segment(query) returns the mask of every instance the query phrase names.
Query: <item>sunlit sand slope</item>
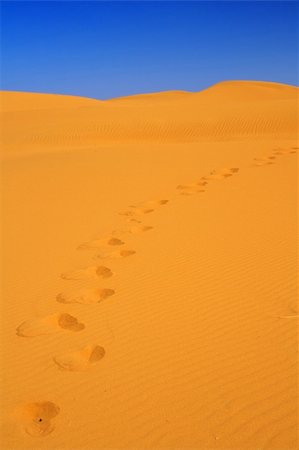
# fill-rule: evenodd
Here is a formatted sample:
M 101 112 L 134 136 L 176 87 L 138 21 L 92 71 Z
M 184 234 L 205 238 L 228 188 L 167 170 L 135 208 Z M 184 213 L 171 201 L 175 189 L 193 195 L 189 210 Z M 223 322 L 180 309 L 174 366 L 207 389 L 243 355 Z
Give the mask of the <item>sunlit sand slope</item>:
M 199 93 L 177 92 L 170 92 L 135 96 L 117 99 L 105 102 L 77 97 L 7 92 L 2 92 L 1 97 L 4 125 L 3 137 L 6 154 L 21 154 L 41 151 L 41 146 L 49 149 L 96 148 L 103 143 L 145 141 L 195 142 L 206 140 L 227 140 L 250 137 L 295 137 L 298 118 L 297 112 L 298 88 L 274 83 L 250 82 L 223 82 Z
M 174 92 L 136 96 L 103 102 L 81 98 L 19 93 L 3 93 L 4 137 L 2 172 L 2 248 L 1 359 L 2 381 L 0 443 L 3 450 L 99 450 L 103 449 L 298 450 L 298 398 L 297 219 L 297 194 L 296 88 L 271 83 L 231 82 L 217 85 L 200 93 Z

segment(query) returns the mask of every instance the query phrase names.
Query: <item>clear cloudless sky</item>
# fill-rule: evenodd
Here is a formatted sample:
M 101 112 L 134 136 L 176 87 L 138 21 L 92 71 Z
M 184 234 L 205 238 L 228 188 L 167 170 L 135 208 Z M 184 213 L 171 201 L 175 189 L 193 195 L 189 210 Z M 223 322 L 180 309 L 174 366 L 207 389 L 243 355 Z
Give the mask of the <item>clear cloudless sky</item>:
M 169 90 L 181 90 L 198 91 L 223 80 L 265 80 L 297 85 L 298 81 L 297 59 L 298 55 L 297 35 L 298 19 L 298 3 L 293 1 L 209 1 L 138 1 L 127 2 L 77 1 L 1 1 L 1 89 L 9 90 L 78 95 L 103 99 L 131 94 Z

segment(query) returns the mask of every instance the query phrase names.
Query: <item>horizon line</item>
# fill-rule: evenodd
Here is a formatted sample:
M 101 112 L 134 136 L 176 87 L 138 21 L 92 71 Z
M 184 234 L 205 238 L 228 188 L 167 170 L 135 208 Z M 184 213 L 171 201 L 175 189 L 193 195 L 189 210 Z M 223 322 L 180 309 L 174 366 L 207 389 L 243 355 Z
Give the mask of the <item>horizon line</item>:
M 106 99 L 85 96 L 78 94 L 68 94 L 53 92 L 29 91 L 16 90 L 0 89 L 0 93 L 4 92 L 17 93 L 31 94 L 48 95 L 52 95 L 68 97 L 75 97 L 82 98 L 104 102 L 120 99 L 140 96 L 147 95 L 168 93 L 172 93 L 177 92 L 177 93 L 196 94 L 207 90 L 213 87 L 223 83 L 251 83 L 272 84 L 292 87 L 299 88 L 299 84 L 297 85 L 290 84 L 273 81 L 257 80 L 241 79 L 230 79 L 226 80 L 222 80 L 207 87 L 197 91 L 193 91 L 181 89 L 174 89 L 158 91 L 144 92 L 136 93 L 128 95 L 123 95 L 115 97 L 111 97 Z

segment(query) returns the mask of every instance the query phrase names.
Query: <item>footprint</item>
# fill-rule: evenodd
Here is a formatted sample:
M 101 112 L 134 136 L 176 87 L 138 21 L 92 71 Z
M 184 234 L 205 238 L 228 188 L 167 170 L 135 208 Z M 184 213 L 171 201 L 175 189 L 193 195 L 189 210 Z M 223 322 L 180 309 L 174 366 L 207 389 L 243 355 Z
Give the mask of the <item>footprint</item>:
M 124 250 L 126 249 L 122 250 L 118 253 L 119 257 L 123 258 L 131 256 L 137 253 L 135 252 L 137 251 L 131 250 Z
M 165 199 L 161 199 L 163 200 L 152 200 L 148 202 L 151 205 L 163 206 L 167 204 L 168 202 L 169 204 L 169 200 Z
M 132 223 L 142 223 L 142 221 L 136 219 L 131 217 L 128 217 L 126 220 L 127 222 Z
M 254 161 L 263 162 L 267 163 L 271 162 L 276 159 L 276 156 L 265 156 L 267 157 L 262 157 L 254 158 Z
M 52 402 L 46 401 L 38 402 L 22 405 L 16 408 L 15 415 L 27 434 L 31 436 L 37 437 L 41 437 L 46 436 L 52 432 L 55 427 L 52 421 L 59 413 L 60 409 L 57 405 Z
M 124 243 L 121 239 L 117 238 L 110 238 L 107 242 L 107 244 L 111 246 L 115 246 L 124 245 Z
M 180 191 L 181 195 L 191 195 L 195 193 L 206 192 L 204 191 L 206 190 L 201 187 L 208 183 L 204 181 L 201 181 L 199 182 L 187 185 L 179 185 L 175 188 L 178 189 Z
M 186 190 L 191 189 L 195 186 L 193 185 L 195 184 L 183 185 L 179 184 L 181 185 L 177 185 L 176 189 L 181 190 Z
M 132 210 L 127 210 L 117 213 L 122 216 L 125 216 L 130 217 L 134 216 L 134 214 Z
M 203 189 L 194 189 L 196 188 L 193 189 L 183 190 L 179 193 L 182 195 L 193 195 L 197 193 L 201 193 L 206 191 Z
M 190 190 L 184 190 L 180 192 L 180 196 L 181 195 L 189 196 L 194 195 L 194 194 L 195 193 Z
M 209 175 L 201 178 L 204 180 L 212 180 L 210 181 L 218 180 L 222 180 L 231 176 L 232 176 L 232 173 L 228 173 L 220 174 L 212 173 Z
M 267 165 L 271 165 L 275 163 L 269 160 L 267 161 L 262 161 L 256 160 L 253 164 L 254 167 L 262 167 Z
M 148 231 L 152 230 L 155 227 L 151 226 L 140 225 L 138 226 L 134 226 L 130 228 L 129 232 L 132 234 L 139 234 Z
M 169 201 L 170 200 L 164 199 L 160 200 L 151 200 L 144 202 L 141 203 L 137 205 L 131 205 L 130 208 L 136 208 L 153 209 L 154 207 L 158 207 L 166 205 Z
M 119 238 L 115 237 L 109 237 L 111 238 L 93 240 L 89 242 L 84 243 L 78 246 L 77 249 L 82 250 L 87 249 L 91 249 L 109 246 L 118 246 L 126 244 Z
M 136 214 L 137 216 L 140 215 L 147 214 L 155 211 L 154 210 L 153 208 L 141 208 L 131 205 L 133 206 L 130 206 L 131 209 L 121 212 L 118 214 L 121 215 L 130 217 L 134 217 Z
M 123 249 L 122 250 L 114 251 L 113 252 L 106 250 L 108 251 L 102 251 L 95 256 L 94 257 L 93 259 L 97 260 L 100 259 L 111 259 L 124 258 L 135 255 L 136 253 L 137 252 L 133 250 Z
M 216 169 L 212 170 L 208 176 L 202 177 L 201 181 L 202 180 L 206 180 L 204 181 L 211 180 L 222 180 L 225 178 L 231 177 L 233 174 L 238 172 L 239 170 L 239 168 L 235 167 L 233 168 L 224 168 Z
M 297 152 L 298 147 L 294 147 L 290 149 L 285 149 L 277 148 L 279 149 L 274 149 L 273 154 L 276 155 L 285 155 L 293 153 L 293 154 Z
M 114 273 L 110 269 L 104 266 L 92 266 L 84 269 L 79 269 L 67 272 L 61 274 L 61 278 L 65 279 L 66 280 L 83 280 L 89 278 L 103 278 L 103 279 L 111 277 Z
M 83 324 L 78 322 L 76 318 L 67 313 L 55 313 L 57 314 L 50 315 L 43 318 L 29 320 L 22 323 L 16 330 L 16 334 L 21 337 L 33 337 L 41 335 L 51 334 L 60 331 L 63 329 L 76 332 L 83 330 L 86 326 Z
M 232 176 L 233 173 L 237 173 L 239 170 L 239 168 L 222 168 L 220 169 L 215 169 L 209 174 L 213 175 L 216 174 L 221 175 Z
M 128 220 L 139 222 L 138 221 L 135 217 L 141 215 L 150 213 L 155 211 L 154 207 L 164 206 L 165 205 L 170 201 L 166 199 L 159 199 L 157 200 L 151 200 L 139 203 L 136 205 L 129 205 L 129 209 L 118 213 L 120 214 L 118 215 L 126 216 L 129 218 Z
M 105 357 L 105 349 L 98 345 L 89 345 L 78 351 L 74 352 L 69 352 L 59 356 L 53 358 L 54 362 L 58 365 L 60 369 L 64 370 L 73 371 L 82 371 L 87 370 L 95 365 L 95 364 Z
M 61 293 L 57 295 L 56 300 L 61 303 L 67 304 L 71 303 L 90 304 L 94 304 L 99 303 L 105 299 L 115 294 L 115 292 L 113 289 L 105 288 L 95 288 L 97 289 L 92 289 L 80 291 L 78 294 L 72 295 Z

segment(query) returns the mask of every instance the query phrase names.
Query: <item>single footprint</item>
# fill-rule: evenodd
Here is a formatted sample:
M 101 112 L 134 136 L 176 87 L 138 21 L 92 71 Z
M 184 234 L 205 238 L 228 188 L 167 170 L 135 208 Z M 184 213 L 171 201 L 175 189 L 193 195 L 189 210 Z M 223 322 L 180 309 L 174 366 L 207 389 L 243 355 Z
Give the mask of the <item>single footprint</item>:
M 117 246 L 124 245 L 124 243 L 120 238 L 114 237 L 109 237 L 111 238 L 93 240 L 82 244 L 77 247 L 77 249 L 82 250 L 88 249 L 92 249 L 110 246 Z
M 57 314 L 50 315 L 43 318 L 34 319 L 26 321 L 17 327 L 16 334 L 21 337 L 33 337 L 41 335 L 45 335 L 55 333 L 62 330 L 62 329 L 77 332 L 82 330 L 86 327 L 83 323 L 79 323 L 76 318 L 67 313 L 55 313 Z
M 59 413 L 60 409 L 57 405 L 52 402 L 46 401 L 38 402 L 22 405 L 16 408 L 15 412 L 15 416 L 27 434 L 31 436 L 37 437 L 41 437 L 46 436 L 52 432 L 55 427 L 52 421 Z
M 275 148 L 272 153 L 274 154 L 272 155 L 283 155 L 285 152 L 286 151 L 280 148 Z
M 63 370 L 74 371 L 82 371 L 87 370 L 95 365 L 95 364 L 105 357 L 105 349 L 98 345 L 88 345 L 80 350 L 73 352 L 69 352 L 53 358 L 54 362 L 58 365 L 59 368 Z
M 194 191 L 188 190 L 182 190 L 180 193 L 180 195 L 189 196 L 194 195 L 195 193 Z
M 170 202 L 169 201 L 168 199 L 164 199 L 160 200 L 152 200 L 147 203 L 150 205 L 152 205 L 163 206 Z
M 129 231 L 132 234 L 139 234 L 148 231 L 152 230 L 154 228 L 153 226 L 139 225 L 130 228 Z
M 195 193 L 206 192 L 204 191 L 206 190 L 201 187 L 208 183 L 204 182 L 206 181 L 201 181 L 199 182 L 187 185 L 179 185 L 175 188 L 180 191 L 180 194 L 185 195 L 191 195 Z
M 201 193 L 206 191 L 202 189 L 192 189 L 194 190 L 188 189 L 190 190 L 183 190 L 179 193 L 182 195 L 188 196 L 193 195 L 197 193 Z
M 209 174 L 213 175 L 214 174 L 232 176 L 232 174 L 237 173 L 239 170 L 239 168 L 223 168 L 219 169 L 215 169 Z
M 110 250 L 102 251 L 96 255 L 95 255 L 93 259 L 97 260 L 101 259 L 117 259 L 124 258 L 135 255 L 136 253 L 136 251 L 127 249 L 124 249 L 120 250 L 111 252 Z
M 260 157 L 254 158 L 254 162 L 255 161 L 268 164 L 273 162 L 276 158 L 276 156 L 267 156 L 265 157 Z
M 67 272 L 61 274 L 61 278 L 62 278 L 66 280 L 82 280 L 90 278 L 101 278 L 105 279 L 110 277 L 114 274 L 113 273 L 110 269 L 104 266 L 90 266 L 92 267 L 87 267 L 87 268 L 74 270 Z
M 274 162 L 269 160 L 267 161 L 262 161 L 256 160 L 253 164 L 254 167 L 262 167 L 267 165 L 271 165 L 275 163 Z
M 185 190 L 192 189 L 194 186 L 194 184 L 185 185 L 179 184 L 181 185 L 177 185 L 176 188 L 178 190 Z
M 62 293 L 60 293 L 56 296 L 56 300 L 61 303 L 67 304 L 71 303 L 90 304 L 94 304 L 98 303 L 111 296 L 115 294 L 115 292 L 113 289 L 105 288 L 97 288 L 95 289 L 83 290 L 74 295 Z

